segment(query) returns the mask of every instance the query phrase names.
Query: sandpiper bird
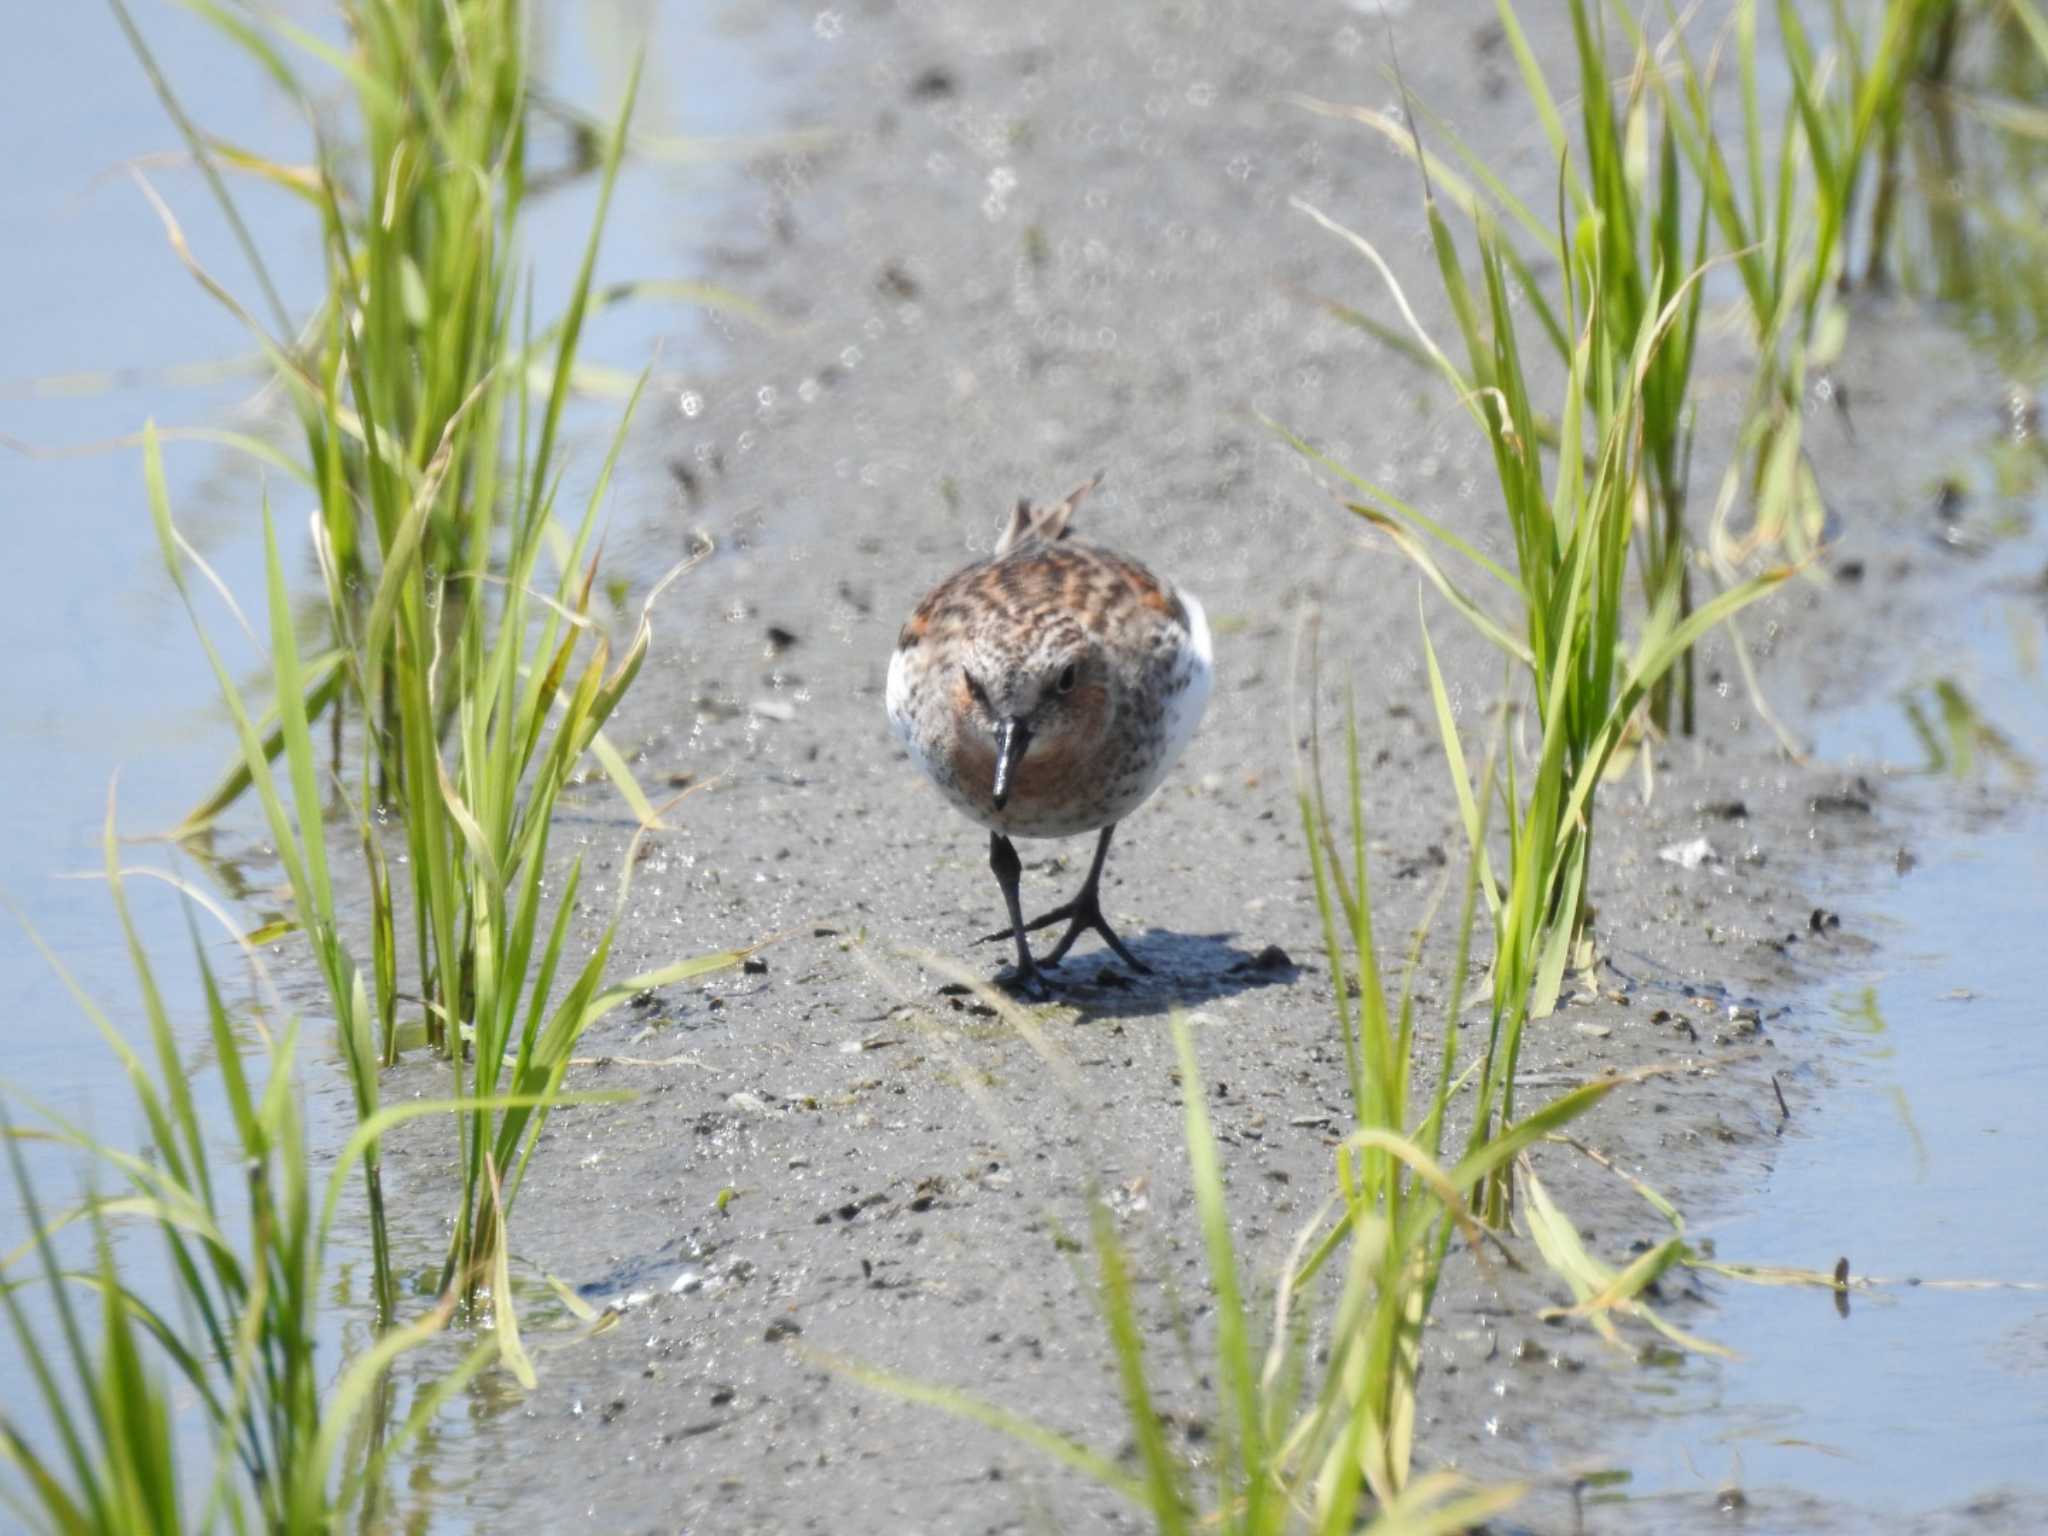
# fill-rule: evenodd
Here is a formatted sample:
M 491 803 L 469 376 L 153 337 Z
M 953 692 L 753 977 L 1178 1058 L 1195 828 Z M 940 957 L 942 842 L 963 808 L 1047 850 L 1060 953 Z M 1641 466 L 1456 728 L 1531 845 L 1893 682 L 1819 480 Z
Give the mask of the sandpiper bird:
M 964 567 L 926 594 L 903 627 L 889 669 L 886 699 L 892 730 L 949 801 L 990 831 L 990 859 L 1011 925 L 983 941 L 1014 938 L 1018 956 L 1012 984 L 1036 997 L 1047 990 L 1024 935 L 1062 920 L 1070 925 L 1042 964 L 1057 965 L 1084 930 L 1094 930 L 1134 971 L 1148 971 L 1111 929 L 1099 906 L 1099 883 L 1115 827 L 1153 792 L 1191 739 L 1212 691 L 1211 639 L 1199 601 L 1125 556 L 1070 539 L 1068 526 L 1080 501 L 1101 480 L 1100 474 L 1048 509 L 1021 500 L 989 559 Z M 1011 837 L 1062 837 L 1100 831 L 1087 879 L 1074 899 L 1029 923 L 1023 922 L 1019 882 L 1022 867 Z

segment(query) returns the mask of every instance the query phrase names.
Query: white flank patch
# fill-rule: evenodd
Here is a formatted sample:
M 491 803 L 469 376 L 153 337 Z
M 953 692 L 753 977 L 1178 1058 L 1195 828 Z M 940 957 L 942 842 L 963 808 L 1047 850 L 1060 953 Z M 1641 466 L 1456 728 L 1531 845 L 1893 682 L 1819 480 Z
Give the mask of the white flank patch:
M 1188 685 L 1168 701 L 1166 719 L 1166 746 L 1158 776 L 1162 777 L 1191 740 L 1205 712 L 1213 687 L 1212 643 L 1204 609 L 1194 594 L 1176 586 L 1174 590 L 1188 619 L 1188 638 L 1178 668 L 1188 677 Z
M 911 688 L 908 652 L 900 647 L 893 652 L 887 677 L 885 700 L 892 733 L 911 753 L 921 769 L 930 774 L 930 765 L 919 743 L 911 708 Z

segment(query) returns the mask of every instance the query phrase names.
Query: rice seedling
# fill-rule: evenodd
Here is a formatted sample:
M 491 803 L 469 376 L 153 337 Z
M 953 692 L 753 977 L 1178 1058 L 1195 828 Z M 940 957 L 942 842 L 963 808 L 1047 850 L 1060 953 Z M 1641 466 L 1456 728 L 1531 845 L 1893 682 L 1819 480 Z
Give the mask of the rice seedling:
M 1946 70 L 1960 11 L 1953 0 L 1885 0 L 1872 44 L 1838 2 L 1830 7 L 1831 42 L 1823 52 L 1791 0 L 1776 5 L 1779 41 L 1791 85 L 1774 134 L 1766 137 L 1759 84 L 1758 0 L 1741 0 L 1730 19 L 1741 115 L 1739 160 L 1732 164 L 1715 114 L 1714 85 L 1721 50 L 1704 70 L 1676 24 L 1660 51 L 1667 65 L 1656 75 L 1677 140 L 1742 286 L 1757 363 L 1738 454 L 1731 458 L 1717 496 L 1708 547 L 1725 579 L 1759 552 L 1782 549 L 1800 558 L 1814 549 L 1826 525 L 1826 508 L 1806 454 L 1804 415 L 1810 393 L 1840 405 L 1841 395 L 1827 375 L 1845 343 L 1859 204 L 1872 157 L 1882 160 L 1867 232 L 1866 277 L 1882 280 L 1898 200 L 1897 145 L 1908 92 L 1918 78 Z M 1739 529 L 1735 518 L 1746 506 L 1747 526 Z
M 481 678 L 459 707 L 454 772 L 430 735 L 419 760 L 433 771 L 452 837 L 432 852 L 444 865 L 444 893 L 462 892 L 461 931 L 475 957 L 452 1058 L 452 1097 L 470 1106 L 460 1117 L 463 1187 L 440 1283 L 467 1298 L 488 1287 L 508 1362 L 527 1379 L 507 1285 L 504 1221 L 577 1042 L 592 1023 L 639 990 L 676 983 L 740 961 L 744 951 L 721 951 L 606 985 L 610 949 L 629 891 L 637 843 L 622 863 L 617 903 L 586 960 L 557 988 L 581 876 L 581 858 L 572 861 L 557 893 L 546 891 L 552 813 L 557 797 L 644 656 L 651 636 L 645 609 L 626 657 L 608 672 L 608 648 L 600 635 L 569 686 L 564 685 L 584 629 L 590 579 L 570 564 L 534 640 L 524 621 L 530 550 L 516 565 L 487 649 L 480 602 L 464 620 L 458 664 Z M 324 981 L 361 1125 L 375 1124 L 379 1111 L 371 986 L 342 932 L 327 855 L 327 813 L 306 710 L 302 667 L 274 526 L 265 511 L 271 658 L 291 801 L 287 805 L 248 705 L 210 638 L 192 598 L 187 566 L 205 569 L 174 527 L 153 426 L 144 433 L 150 500 L 164 557 L 187 604 L 242 743 L 243 761 L 292 891 L 293 910 Z M 389 1318 L 394 1300 L 375 1136 L 364 1147 L 380 1315 Z M 374 823 L 360 801 L 349 808 L 375 890 L 381 870 Z M 393 979 L 380 956 L 374 984 L 386 998 Z M 555 913 L 542 930 L 543 904 L 552 895 Z M 529 778 L 524 769 L 537 755 L 543 767 Z M 589 537 L 595 497 L 581 532 Z
M 1646 422 L 1659 353 L 1681 323 L 1689 330 L 1699 272 L 1655 283 L 1661 305 L 1636 304 L 1634 328 L 1624 331 L 1608 314 L 1631 303 L 1609 292 L 1620 277 L 1604 258 L 1598 213 L 1584 214 L 1557 242 L 1569 254 L 1559 310 L 1574 326 L 1557 422 L 1558 453 L 1546 486 L 1533 397 L 1517 333 L 1514 260 L 1486 206 L 1474 202 L 1482 291 L 1475 297 L 1426 175 L 1423 194 L 1440 274 L 1467 347 L 1468 370 L 1460 370 L 1423 329 L 1390 270 L 1371 244 L 1314 209 L 1304 210 L 1367 257 L 1386 283 L 1417 347 L 1444 373 L 1488 441 L 1518 560 L 1514 573 L 1423 512 L 1293 440 L 1362 494 L 1348 508 L 1382 531 L 1441 593 L 1527 677 L 1541 734 L 1525 788 L 1510 759 L 1499 785 L 1509 828 L 1509 867 L 1503 884 L 1485 867 L 1478 808 L 1485 793 L 1472 783 L 1424 623 L 1424 643 L 1448 760 L 1466 829 L 1479 859 L 1496 941 L 1492 977 L 1497 1038 L 1487 1071 L 1501 1074 L 1501 1123 L 1512 1118 L 1512 1078 L 1523 1018 L 1546 1016 L 1554 1007 L 1570 962 L 1588 963 L 1584 894 L 1593 841 L 1595 788 L 1618 750 L 1635 733 L 1637 710 L 1700 635 L 1770 589 L 1786 572 L 1766 572 L 1691 610 L 1683 582 L 1665 581 L 1629 641 L 1625 577 L 1632 533 L 1655 471 Z M 1473 578 L 1520 609 L 1506 621 L 1465 589 Z M 1665 400 L 1666 424 L 1678 418 Z
M 616 911 L 581 964 L 564 973 L 583 868 L 550 870 L 550 824 L 561 793 L 593 758 L 611 778 L 645 831 L 662 827 L 624 760 L 600 733 L 648 654 L 651 606 L 682 567 L 657 584 L 619 649 L 591 614 L 598 518 L 639 390 L 635 389 L 578 520 L 558 521 L 563 422 L 601 236 L 632 116 L 638 66 L 598 158 L 598 205 L 564 314 L 537 332 L 517 277 L 517 233 L 525 184 L 526 10 L 513 0 L 450 9 L 431 0 L 359 0 L 342 8 L 353 46 L 341 54 L 282 19 L 196 6 L 266 69 L 305 116 L 318 151 L 312 168 L 287 168 L 199 133 L 133 36 L 194 155 L 298 188 L 319 215 L 326 255 L 327 295 L 296 338 L 256 321 L 195 264 L 200 279 L 252 327 L 301 419 L 318 507 L 311 524 L 333 650 L 305 658 L 293 629 L 275 533 L 266 517 L 273 714 L 257 721 L 199 626 L 240 738 L 239 761 L 181 830 L 197 830 L 253 788 L 291 886 L 296 925 L 308 940 L 330 999 L 360 1120 L 377 1113 L 377 1070 L 399 1054 L 400 898 L 411 897 L 411 968 L 428 1038 L 451 1063 L 451 1095 L 477 1106 L 460 1118 L 462 1191 L 441 1281 L 467 1297 L 491 1287 L 508 1359 L 524 1371 L 503 1279 L 503 1221 L 578 1037 L 626 995 L 738 962 L 731 951 L 606 985 Z M 350 87 L 360 126 L 368 186 L 353 187 L 294 53 L 322 60 Z M 331 830 L 362 852 L 370 965 L 358 965 L 338 920 L 327 846 Z M 182 592 L 196 560 L 173 528 L 152 432 L 145 451 L 160 542 Z M 368 1169 L 380 1312 L 391 1315 L 390 1271 L 374 1143 Z M 320 709 L 335 710 L 331 773 L 341 824 L 331 828 L 310 727 Z M 341 703 L 355 702 L 353 783 L 342 777 Z M 269 764 L 280 753 L 289 767 L 289 808 Z M 403 831 L 403 860 L 385 846 L 387 817 Z
M 1705 260 L 1709 220 L 1687 196 L 1671 114 L 1652 87 L 1653 60 L 1639 33 L 1630 71 L 1618 94 L 1609 84 L 1606 14 L 1599 0 L 1569 0 L 1581 120 L 1576 157 L 1557 99 L 1509 0 L 1498 0 L 1499 20 L 1560 171 L 1559 199 L 1569 199 L 1570 225 L 1553 230 L 1445 125 L 1431 121 L 1452 146 L 1464 174 L 1425 152 L 1414 125 L 1390 113 L 1307 101 L 1311 109 L 1365 123 L 1414 158 L 1425 180 L 1443 183 L 1449 200 L 1475 222 L 1563 364 L 1572 365 L 1575 339 L 1505 231 L 1516 226 L 1566 275 L 1564 314 L 1582 313 L 1596 330 L 1595 345 L 1611 358 L 1627 357 L 1647 325 L 1659 334 L 1643 371 L 1638 422 L 1643 467 L 1636 552 L 1643 603 L 1651 609 L 1675 592 L 1681 620 L 1693 610 L 1692 573 L 1686 519 L 1695 427 L 1690 390 L 1703 288 L 1694 278 Z M 1658 731 L 1694 731 L 1695 719 L 1690 651 L 1676 672 L 1656 678 L 1646 700 L 1647 718 Z M 1474 307 L 1447 269 L 1445 279 L 1471 361 L 1470 371 L 1450 370 L 1462 397 L 1492 389 L 1495 364 L 1480 341 Z M 1561 439 L 1554 417 L 1531 415 L 1533 439 L 1555 449 Z M 1582 368 L 1586 410 L 1599 417 L 1602 374 Z M 1444 364 L 1442 354 L 1419 348 L 1422 358 Z M 1438 257 L 1445 260 L 1444 234 L 1438 235 Z
M 111 1146 L 47 1109 L 28 1127 L 0 1110 L 14 1186 L 28 1220 L 29 1238 L 0 1261 L 0 1299 L 31 1380 L 0 1404 L 0 1462 L 12 1475 L 0 1495 L 25 1526 L 50 1531 L 327 1530 L 374 1489 L 387 1458 L 500 1352 L 500 1336 L 485 1336 L 447 1374 L 420 1393 L 406 1422 L 387 1433 L 379 1399 L 390 1363 L 444 1327 L 455 1305 L 449 1296 L 389 1330 L 340 1370 L 316 1346 L 341 1190 L 358 1172 L 374 1182 L 376 1140 L 401 1120 L 465 1109 L 457 1102 L 420 1101 L 381 1110 L 364 1121 L 323 1180 L 311 1162 L 298 1082 L 299 1020 L 285 1014 L 253 948 L 244 948 L 263 998 L 250 1012 L 232 1011 L 194 920 L 191 937 L 226 1120 L 208 1120 L 187 1081 L 179 1041 L 128 904 L 110 794 L 105 834 L 105 872 L 143 1001 L 148 1049 L 140 1052 L 53 956 L 48 957 L 123 1067 L 151 1140 L 139 1154 Z M 117 1185 L 46 1221 L 21 1153 L 28 1138 L 73 1148 L 99 1179 L 111 1173 Z M 108 1230 L 114 1221 L 138 1221 L 158 1232 L 178 1307 L 156 1307 L 123 1280 Z M 93 1264 L 68 1269 L 58 1249 L 64 1228 L 83 1223 L 93 1234 Z M 212 1450 L 210 1466 L 180 1465 L 180 1447 L 195 1435 Z M 55 1329 L 35 1327 L 24 1293 L 38 1284 Z M 188 906 L 225 916 L 171 875 Z M 246 1025 L 259 1034 L 264 1050 L 251 1058 L 237 1032 Z M 86 1309 L 97 1310 L 98 1340 L 91 1344 Z

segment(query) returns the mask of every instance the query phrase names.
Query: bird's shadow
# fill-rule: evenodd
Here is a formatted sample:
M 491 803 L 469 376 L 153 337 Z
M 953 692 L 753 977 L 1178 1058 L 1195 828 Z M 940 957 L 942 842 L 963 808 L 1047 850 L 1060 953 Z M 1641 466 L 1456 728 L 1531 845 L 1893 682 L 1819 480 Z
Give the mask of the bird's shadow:
M 1153 931 L 1127 941 L 1134 955 L 1151 970 L 1136 974 L 1105 946 L 1066 956 L 1058 967 L 1042 971 L 1051 989 L 1050 1001 L 1077 1008 L 1085 1020 L 1164 1015 L 1173 1006 L 1191 1006 L 1256 989 L 1290 983 L 1302 976 L 1302 968 L 1279 946 L 1246 947 L 1235 933 L 1191 934 Z

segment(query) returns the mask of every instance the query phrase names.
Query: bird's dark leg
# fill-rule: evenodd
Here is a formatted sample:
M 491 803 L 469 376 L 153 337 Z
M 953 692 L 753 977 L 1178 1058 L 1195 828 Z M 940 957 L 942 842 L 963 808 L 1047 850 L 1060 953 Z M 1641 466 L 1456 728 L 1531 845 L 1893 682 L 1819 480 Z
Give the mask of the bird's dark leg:
M 1046 966 L 1057 966 L 1082 932 L 1091 930 L 1101 935 L 1118 957 L 1135 972 L 1148 974 L 1151 968 L 1136 958 L 1109 926 L 1099 906 L 1099 884 L 1115 825 L 1102 829 L 1085 884 L 1072 900 L 1026 924 L 1021 924 L 1021 905 L 1013 904 L 1010 909 L 1012 928 L 985 936 L 982 943 L 1015 936 L 1021 948 L 1024 934 L 1067 919 L 1069 927 L 1049 956 L 1042 963 Z M 1006 895 L 1015 888 L 1014 883 L 1005 887 Z
M 1044 998 L 1047 989 L 1035 963 L 1024 935 L 1027 930 L 1023 925 L 1020 888 L 1021 862 L 1012 842 L 1000 833 L 991 832 L 990 866 L 999 884 L 1012 927 L 999 937 L 1014 934 L 1017 948 L 1017 966 L 1011 983 L 1034 998 Z

